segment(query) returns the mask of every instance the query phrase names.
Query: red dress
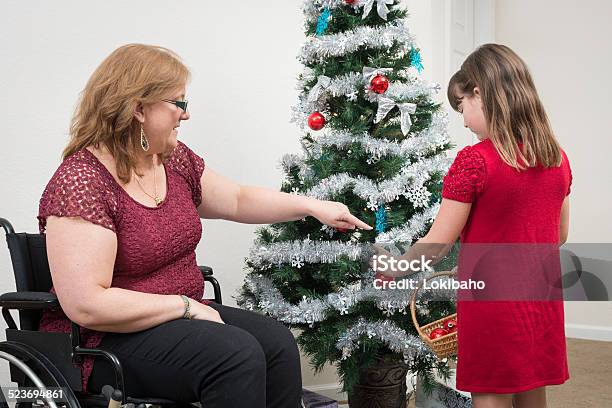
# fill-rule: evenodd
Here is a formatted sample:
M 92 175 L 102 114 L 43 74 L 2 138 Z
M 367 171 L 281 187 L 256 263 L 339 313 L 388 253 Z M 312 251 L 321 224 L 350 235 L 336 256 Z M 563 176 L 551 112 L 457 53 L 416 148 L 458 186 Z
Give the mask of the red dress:
M 180 141 L 169 159 L 164 163 L 167 179 L 167 194 L 161 206 L 150 208 L 132 199 L 96 157 L 86 149 L 80 150 L 63 161 L 45 188 L 40 203 L 38 216 L 40 233 L 44 233 L 48 216 L 80 217 L 115 232 L 117 239 L 117 252 L 113 273 L 112 286 L 141 292 L 172 295 L 183 294 L 193 299 L 203 299 L 203 277 L 197 265 L 195 249 L 201 238 L 202 228 L 197 208 L 201 201 L 201 190 L 200 179 L 204 169 L 204 160 Z M 40 331 L 70 332 L 70 321 L 62 311 L 44 312 L 40 325 Z M 81 328 L 81 344 L 88 348 L 97 347 L 102 340 L 104 333 Z M 83 390 L 87 390 L 87 383 L 93 367 L 93 357 L 85 357 L 82 366 Z
M 458 390 L 481 393 L 517 393 L 547 385 L 563 384 L 569 378 L 564 327 L 564 306 L 562 300 L 550 301 L 459 301 L 457 303 L 458 349 L 456 383 Z M 560 213 L 563 201 L 569 193 L 572 178 L 567 156 L 562 152 L 563 160 L 560 167 L 549 168 L 533 167 L 519 172 L 503 162 L 491 141 L 487 139 L 473 146 L 468 146 L 460 151 L 444 180 L 442 197 L 472 204 L 470 215 L 461 234 L 461 243 L 559 243 Z

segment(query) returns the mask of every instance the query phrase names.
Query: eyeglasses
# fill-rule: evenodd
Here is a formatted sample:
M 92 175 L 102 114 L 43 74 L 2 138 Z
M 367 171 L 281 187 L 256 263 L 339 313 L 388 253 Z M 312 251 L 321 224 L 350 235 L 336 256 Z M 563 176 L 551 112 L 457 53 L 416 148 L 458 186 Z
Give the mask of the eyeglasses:
M 166 102 L 171 103 L 183 110 L 185 112 L 187 111 L 188 101 L 186 100 L 175 100 L 163 99 L 162 101 Z

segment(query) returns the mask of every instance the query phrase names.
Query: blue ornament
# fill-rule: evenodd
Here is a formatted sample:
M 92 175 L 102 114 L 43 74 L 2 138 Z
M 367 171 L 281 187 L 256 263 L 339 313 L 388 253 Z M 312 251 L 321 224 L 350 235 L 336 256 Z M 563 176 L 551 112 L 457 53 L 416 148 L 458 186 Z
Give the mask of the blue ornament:
M 386 226 L 386 212 L 384 206 L 380 205 L 376 212 L 376 226 L 375 228 L 377 233 L 381 233 L 385 232 Z
M 411 61 L 411 65 L 415 67 L 418 71 L 420 73 L 423 71 L 424 67 L 422 63 L 422 59 L 420 53 L 418 49 L 412 48 L 409 55 Z
M 326 7 L 318 18 L 316 30 L 316 35 L 319 36 L 323 34 L 327 28 L 331 14 L 330 9 Z

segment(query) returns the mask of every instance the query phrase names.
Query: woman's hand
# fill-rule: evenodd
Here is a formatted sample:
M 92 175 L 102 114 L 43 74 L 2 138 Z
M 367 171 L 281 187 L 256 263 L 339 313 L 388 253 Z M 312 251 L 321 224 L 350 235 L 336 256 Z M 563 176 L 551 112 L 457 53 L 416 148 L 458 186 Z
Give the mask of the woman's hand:
M 351 229 L 359 228 L 367 230 L 371 230 L 373 228 L 351 214 L 347 206 L 339 202 L 315 200 L 312 206 L 311 215 L 316 218 L 322 223 L 335 228 L 342 229 Z
M 190 307 L 191 318 L 193 319 L 213 321 L 218 323 L 225 324 L 221 318 L 219 312 L 209 306 L 203 304 L 192 299 L 189 299 Z

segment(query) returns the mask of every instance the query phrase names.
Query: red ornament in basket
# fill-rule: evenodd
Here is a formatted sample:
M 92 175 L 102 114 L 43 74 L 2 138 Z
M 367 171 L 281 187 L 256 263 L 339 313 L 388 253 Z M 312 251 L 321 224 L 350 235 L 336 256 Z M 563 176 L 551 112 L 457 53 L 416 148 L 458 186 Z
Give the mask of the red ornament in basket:
M 443 328 L 437 328 L 433 330 L 432 330 L 430 334 L 429 335 L 430 339 L 434 340 L 441 337 L 446 335 L 449 334 L 449 331 Z
M 456 319 L 448 319 L 444 321 L 444 329 L 448 331 L 449 333 L 452 332 L 456 332 L 457 330 L 457 324 Z
M 421 288 L 420 284 L 412 294 L 410 301 L 410 310 L 413 323 L 419 335 L 432 350 L 439 359 L 457 355 L 457 332 L 456 313 L 430 323 L 421 326 L 417 319 L 416 306 L 417 293 Z M 435 273 L 430 277 L 425 280 L 446 276 L 447 277 L 452 277 L 456 276 L 456 270 L 451 271 Z

